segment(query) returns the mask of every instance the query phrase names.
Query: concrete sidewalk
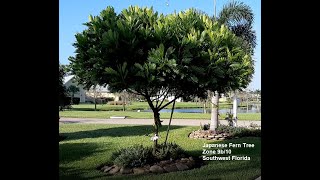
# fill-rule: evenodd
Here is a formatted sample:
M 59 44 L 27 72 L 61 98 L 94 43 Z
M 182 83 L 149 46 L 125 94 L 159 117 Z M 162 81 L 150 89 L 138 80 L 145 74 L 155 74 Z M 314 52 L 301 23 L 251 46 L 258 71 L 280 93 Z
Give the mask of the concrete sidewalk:
M 86 118 L 69 118 L 61 117 L 59 122 L 62 123 L 76 123 L 97 124 L 121 124 L 140 125 L 150 125 L 153 123 L 153 119 L 106 119 Z M 184 119 L 172 119 L 171 125 L 186 126 L 200 126 L 200 122 L 203 126 L 203 124 L 210 123 L 210 120 Z M 261 126 L 261 121 L 243 120 L 238 120 L 238 126 L 250 126 L 251 123 Z M 162 125 L 166 125 L 169 123 L 169 119 L 160 119 L 163 121 Z M 220 124 L 227 124 L 227 120 L 219 120 Z

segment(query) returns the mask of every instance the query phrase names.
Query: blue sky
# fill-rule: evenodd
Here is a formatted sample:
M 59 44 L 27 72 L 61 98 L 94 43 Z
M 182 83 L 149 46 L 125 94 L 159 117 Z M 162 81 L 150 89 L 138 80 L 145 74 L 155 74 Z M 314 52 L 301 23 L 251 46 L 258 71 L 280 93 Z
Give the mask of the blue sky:
M 164 14 L 182 11 L 192 7 L 199 9 L 207 13 L 211 16 L 214 14 L 214 0 L 60 0 L 59 3 L 59 60 L 61 64 L 69 64 L 68 57 L 73 56 L 75 50 L 72 45 L 75 41 L 75 33 L 83 31 L 86 28 L 82 24 L 88 21 L 89 15 L 99 15 L 102 10 L 108 6 L 113 6 L 118 13 L 123 9 L 127 8 L 131 5 L 145 6 L 149 7 L 153 6 L 154 10 Z M 252 8 L 255 18 L 253 27 L 256 32 L 257 38 L 257 45 L 254 56 L 255 61 L 255 73 L 253 79 L 248 88 L 251 89 L 261 89 L 261 0 L 240 0 L 238 1 L 243 2 Z M 220 12 L 222 6 L 231 0 L 216 0 L 216 13 Z

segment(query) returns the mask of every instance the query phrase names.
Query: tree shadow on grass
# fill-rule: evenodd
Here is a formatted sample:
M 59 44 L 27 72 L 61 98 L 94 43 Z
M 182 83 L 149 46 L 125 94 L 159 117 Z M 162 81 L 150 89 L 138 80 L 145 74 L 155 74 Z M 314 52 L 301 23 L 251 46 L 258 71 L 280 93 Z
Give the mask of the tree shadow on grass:
M 96 179 L 100 179 L 104 177 L 106 175 L 102 173 L 103 172 L 89 170 L 87 169 L 78 169 L 74 168 L 60 167 L 59 170 L 59 179 L 62 180 L 79 180 Z
M 69 163 L 73 161 L 77 161 L 90 156 L 93 154 L 98 153 L 103 151 L 98 149 L 101 148 L 101 144 L 100 147 L 98 144 L 94 143 L 62 143 L 60 144 L 59 145 L 59 157 L 60 163 Z
M 99 153 L 105 151 L 107 151 L 111 143 L 107 143 L 104 147 L 101 147 L 101 145 L 96 143 L 63 143 L 59 144 L 59 162 L 60 166 L 59 169 L 59 173 L 60 179 L 89 179 L 88 176 L 92 178 L 96 177 L 100 177 L 103 175 L 95 172 L 93 174 L 91 169 L 80 169 L 67 165 L 74 163 L 74 162 L 84 160 L 84 159 L 95 155 L 93 154 Z
M 82 131 L 67 133 L 60 133 L 63 135 L 67 137 L 64 141 L 80 139 L 88 138 L 92 138 L 107 137 L 107 136 L 111 137 L 115 137 L 136 136 L 151 136 L 153 133 L 153 126 L 149 125 L 141 125 L 137 126 L 125 125 L 127 126 L 109 127 L 111 128 L 98 129 L 86 131 Z M 164 132 L 167 130 L 167 126 L 162 126 L 159 130 L 159 132 Z M 170 126 L 170 130 L 178 129 L 179 128 L 183 128 L 183 126 Z

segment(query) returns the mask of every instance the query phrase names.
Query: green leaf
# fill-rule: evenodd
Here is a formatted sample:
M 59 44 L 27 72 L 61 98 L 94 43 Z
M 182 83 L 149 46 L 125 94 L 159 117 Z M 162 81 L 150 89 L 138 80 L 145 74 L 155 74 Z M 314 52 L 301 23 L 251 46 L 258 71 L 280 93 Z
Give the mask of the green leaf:
M 144 69 L 141 64 L 137 63 L 136 63 L 133 65 L 139 69 L 139 70 L 143 71 Z
M 191 78 L 191 80 L 197 83 L 198 83 L 198 78 L 194 76 L 189 77 Z
M 241 64 L 237 63 L 233 63 L 235 64 L 232 64 L 229 66 L 235 69 L 237 69 L 241 68 Z
M 108 68 L 105 68 L 106 73 L 110 75 L 114 75 L 118 76 L 119 75 L 117 71 L 116 71 L 110 67 L 106 67 Z
M 93 16 L 91 15 L 89 15 L 89 21 L 92 22 L 93 20 Z

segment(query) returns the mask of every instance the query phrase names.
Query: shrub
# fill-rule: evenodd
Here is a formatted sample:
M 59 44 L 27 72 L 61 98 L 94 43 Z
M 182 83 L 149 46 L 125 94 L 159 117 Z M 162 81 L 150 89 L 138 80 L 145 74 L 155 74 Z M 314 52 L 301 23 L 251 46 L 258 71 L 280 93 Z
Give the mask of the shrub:
M 217 133 L 227 133 L 231 135 L 229 136 L 246 137 L 261 137 L 261 130 L 259 129 L 250 129 L 242 127 L 233 127 L 229 126 L 221 125 L 216 129 Z
M 65 97 L 60 104 L 62 106 L 66 106 L 71 104 L 71 97 Z M 79 104 L 80 102 L 80 98 L 78 97 L 74 97 L 73 100 L 73 104 Z
M 233 126 L 233 114 L 228 112 L 227 111 L 225 120 L 227 120 L 229 125 L 229 126 Z
M 210 123 L 202 125 L 200 122 L 200 130 L 209 130 L 210 128 Z
M 110 101 L 106 104 L 113 105 L 114 105 L 115 102 L 114 101 Z
M 113 153 L 111 157 L 115 165 L 123 167 L 140 167 L 152 161 L 152 149 L 148 147 L 144 147 L 141 145 L 136 145 L 131 147 L 125 148 Z
M 112 101 L 114 101 L 114 98 L 112 97 L 106 97 L 105 99 L 107 102 Z
M 80 98 L 76 97 L 74 97 L 73 100 L 73 104 L 74 104 L 78 105 L 80 102 Z M 71 98 L 70 97 L 70 99 L 71 99 Z
M 110 105 L 123 105 L 123 102 L 121 101 L 111 101 L 107 103 Z
M 141 145 L 137 145 L 130 147 L 124 148 L 117 151 L 112 154 L 111 159 L 115 165 L 119 166 L 120 167 L 131 167 L 129 168 L 137 167 L 141 167 L 147 164 L 163 160 L 176 159 L 183 157 L 185 157 L 185 151 L 178 145 L 174 143 L 167 143 L 167 145 L 161 144 L 158 145 L 157 151 L 154 155 L 151 147 L 144 147 Z
M 261 130 L 259 129 L 250 129 L 244 128 L 240 130 L 239 130 L 234 133 L 234 136 L 241 137 L 261 137 Z
M 163 143 L 158 145 L 158 151 L 154 154 L 153 154 L 155 159 L 158 160 L 164 160 L 171 159 L 169 158 L 175 159 L 179 158 L 184 157 L 185 151 L 178 145 L 174 143 L 167 143 L 166 145 Z

